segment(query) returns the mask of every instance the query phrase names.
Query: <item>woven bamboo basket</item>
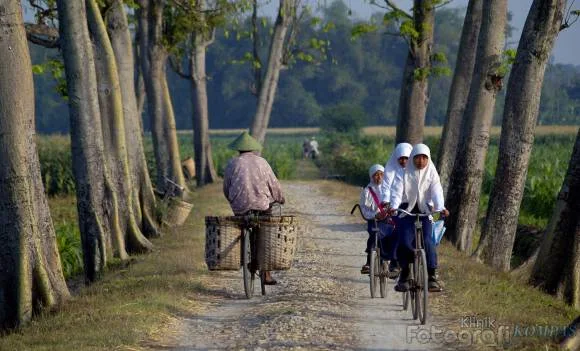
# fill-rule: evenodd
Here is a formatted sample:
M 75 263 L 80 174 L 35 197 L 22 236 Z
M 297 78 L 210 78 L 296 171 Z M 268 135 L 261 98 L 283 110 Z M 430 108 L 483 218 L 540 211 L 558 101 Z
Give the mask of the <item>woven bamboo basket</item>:
M 296 250 L 296 246 L 299 228 L 296 216 L 264 216 L 259 218 L 260 228 L 259 226 L 258 246 L 258 261 L 260 269 L 265 270 L 286 270 L 290 268 Z
M 167 213 L 163 220 L 164 224 L 170 227 L 180 226 L 184 224 L 185 221 L 189 215 L 194 205 L 176 198 L 170 198 L 168 204 L 167 209 Z
M 239 218 L 233 217 L 209 217 L 205 217 L 206 233 L 205 260 L 209 270 L 239 270 L 241 266 L 241 230 Z
M 185 175 L 187 179 L 191 179 L 195 178 L 196 174 L 195 169 L 195 163 L 194 161 L 190 156 L 182 161 L 182 167 L 184 174 Z

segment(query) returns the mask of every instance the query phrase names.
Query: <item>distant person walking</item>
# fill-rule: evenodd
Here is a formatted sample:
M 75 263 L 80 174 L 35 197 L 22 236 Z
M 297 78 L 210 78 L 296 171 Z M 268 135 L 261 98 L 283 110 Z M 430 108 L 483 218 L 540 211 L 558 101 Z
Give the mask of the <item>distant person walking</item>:
M 309 154 L 310 158 L 315 159 L 319 156 L 318 143 L 314 136 L 313 136 L 310 141 L 309 144 Z

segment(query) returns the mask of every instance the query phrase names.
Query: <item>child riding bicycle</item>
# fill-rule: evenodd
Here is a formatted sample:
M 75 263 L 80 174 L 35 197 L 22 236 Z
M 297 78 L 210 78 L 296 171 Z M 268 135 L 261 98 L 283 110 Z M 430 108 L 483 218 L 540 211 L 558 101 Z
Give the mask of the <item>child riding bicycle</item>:
M 439 176 L 431 159 L 430 150 L 425 144 L 418 144 L 413 147 L 410 157 L 412 160 L 406 168 L 397 172 L 391 188 L 390 201 L 391 208 L 388 214 L 394 214 L 396 209 L 400 208 L 412 213 L 420 213 L 427 214 L 433 212 L 439 212 L 444 216 L 448 216 L 449 212 L 444 206 L 444 198 Z M 397 240 L 398 244 L 397 257 L 402 269 L 398 283 L 394 290 L 403 292 L 409 289 L 409 277 L 410 269 L 409 264 L 413 259 L 415 243 L 414 226 L 414 217 L 402 214 L 395 220 L 397 227 Z M 428 273 L 428 288 L 430 292 L 438 292 L 442 290 L 437 274 L 437 257 L 436 246 L 431 235 L 432 223 L 430 217 L 421 217 L 422 222 Z
M 363 216 L 367 221 L 367 230 L 369 234 L 366 247 L 367 259 L 361 270 L 361 274 L 369 274 L 371 251 L 375 243 L 375 220 L 378 230 L 381 248 L 381 256 L 385 259 L 390 260 L 395 258 L 395 250 L 396 244 L 393 239 L 393 225 L 388 222 L 387 211 L 387 207 L 384 201 L 384 185 L 383 181 L 384 167 L 378 164 L 374 164 L 369 170 L 370 183 L 364 189 L 361 193 L 360 201 L 359 205 Z

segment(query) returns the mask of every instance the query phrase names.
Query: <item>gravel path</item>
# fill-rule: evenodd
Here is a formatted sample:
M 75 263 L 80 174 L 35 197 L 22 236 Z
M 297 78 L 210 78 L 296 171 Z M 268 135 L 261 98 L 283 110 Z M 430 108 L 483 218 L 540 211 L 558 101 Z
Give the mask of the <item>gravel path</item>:
M 327 197 L 322 193 L 318 182 L 285 182 L 284 189 L 290 206 L 284 209 L 295 213 L 307 223 L 308 230 L 299 240 L 299 248 L 292 267 L 289 271 L 273 273 L 280 283 L 276 286 L 267 287 L 267 296 L 259 296 L 259 283 L 256 289 L 256 295 L 251 301 L 244 298 L 241 272 L 213 272 L 205 278 L 204 284 L 207 288 L 198 297 L 205 311 L 179 322 L 179 329 L 158 349 L 189 350 L 228 349 L 264 350 L 295 349 L 424 350 L 430 345 L 407 341 L 407 329 L 416 327 L 417 323 L 411 319 L 411 311 L 402 311 L 401 295 L 393 291 L 393 281 L 389 280 L 387 299 L 371 299 L 368 286 L 368 277 L 360 274 L 360 267 L 364 261 L 364 247 L 367 235 L 361 219 L 347 214 L 353 203 L 346 203 L 342 200 Z

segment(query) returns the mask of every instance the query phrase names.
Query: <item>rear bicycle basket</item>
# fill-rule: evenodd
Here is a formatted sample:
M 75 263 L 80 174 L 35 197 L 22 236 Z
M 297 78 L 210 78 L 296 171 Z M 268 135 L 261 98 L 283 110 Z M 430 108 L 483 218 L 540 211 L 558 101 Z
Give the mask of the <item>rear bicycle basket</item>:
M 241 226 L 242 222 L 240 218 L 235 216 L 221 217 L 215 217 L 207 216 L 205 219 L 206 232 L 205 255 L 205 261 L 209 270 L 239 270 L 241 266 Z

